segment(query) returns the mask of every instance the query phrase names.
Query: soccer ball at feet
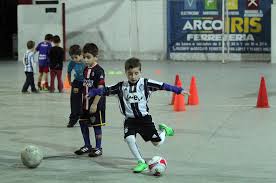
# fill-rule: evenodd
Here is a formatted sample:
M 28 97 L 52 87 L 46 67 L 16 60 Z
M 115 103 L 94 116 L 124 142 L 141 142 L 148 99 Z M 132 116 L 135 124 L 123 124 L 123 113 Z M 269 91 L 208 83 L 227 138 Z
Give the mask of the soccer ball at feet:
M 21 152 L 21 158 L 22 162 L 26 167 L 31 168 L 36 168 L 41 162 L 43 158 L 43 154 L 39 148 L 35 146 L 31 145 L 26 146 Z
M 155 176 L 159 176 L 163 174 L 165 172 L 167 165 L 167 161 L 163 158 L 159 156 L 154 156 L 148 163 L 150 172 Z

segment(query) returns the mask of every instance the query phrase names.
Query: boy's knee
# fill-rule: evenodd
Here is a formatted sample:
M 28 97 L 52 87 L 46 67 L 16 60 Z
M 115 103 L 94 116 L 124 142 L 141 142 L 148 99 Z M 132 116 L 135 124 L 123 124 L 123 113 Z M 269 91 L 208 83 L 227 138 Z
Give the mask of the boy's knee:
M 130 135 L 125 138 L 125 142 L 129 144 L 131 143 L 135 143 L 136 141 L 136 140 L 134 135 Z
M 96 136 L 101 136 L 102 133 L 101 126 L 93 126 L 94 130 Z

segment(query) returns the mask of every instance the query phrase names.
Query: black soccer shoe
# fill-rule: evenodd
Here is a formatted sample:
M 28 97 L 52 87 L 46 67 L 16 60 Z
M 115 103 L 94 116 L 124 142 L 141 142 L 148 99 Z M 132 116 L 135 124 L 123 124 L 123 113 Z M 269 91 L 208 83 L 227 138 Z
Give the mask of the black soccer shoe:
M 76 155 L 82 155 L 88 153 L 89 153 L 93 150 L 91 149 L 93 148 L 84 146 L 82 147 L 78 150 L 74 152 Z
M 87 155 L 90 157 L 96 157 L 101 156 L 103 152 L 102 149 L 103 148 L 93 148 L 92 151 Z

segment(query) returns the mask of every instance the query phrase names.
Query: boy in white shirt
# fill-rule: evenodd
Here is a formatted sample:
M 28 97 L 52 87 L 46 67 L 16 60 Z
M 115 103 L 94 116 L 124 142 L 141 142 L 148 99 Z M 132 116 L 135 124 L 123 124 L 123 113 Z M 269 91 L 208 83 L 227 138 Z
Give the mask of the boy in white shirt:
M 34 81 L 35 63 L 34 59 L 35 47 L 35 42 L 30 40 L 30 41 L 27 42 L 27 47 L 28 49 L 24 55 L 23 61 L 25 74 L 26 76 L 26 80 L 24 84 L 22 89 L 22 93 L 29 93 L 28 90 L 29 86 L 31 86 L 31 91 L 34 93 L 38 93 L 38 91 L 35 87 Z

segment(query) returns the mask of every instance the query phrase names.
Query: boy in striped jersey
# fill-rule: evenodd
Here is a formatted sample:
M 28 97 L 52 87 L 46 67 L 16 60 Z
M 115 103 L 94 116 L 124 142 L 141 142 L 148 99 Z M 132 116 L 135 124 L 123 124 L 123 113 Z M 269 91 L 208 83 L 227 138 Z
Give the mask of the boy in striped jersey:
M 35 42 L 30 40 L 30 41 L 27 42 L 27 49 L 28 49 L 24 55 L 23 61 L 25 74 L 26 76 L 26 80 L 24 84 L 22 89 L 22 93 L 29 93 L 28 91 L 28 87 L 31 86 L 31 91 L 34 93 L 38 93 L 38 91 L 35 87 L 34 80 L 34 72 L 36 68 L 35 67 L 34 55 L 35 49 Z
M 131 152 L 138 162 L 137 166 L 134 167 L 133 172 L 135 173 L 139 173 L 148 168 L 148 166 L 139 151 L 136 142 L 136 133 L 140 134 L 145 141 L 151 141 L 155 146 L 160 145 L 164 142 L 166 136 L 174 136 L 174 130 L 166 125 L 164 124 L 159 124 L 159 131 L 156 129 L 151 117 L 147 103 L 148 103 L 148 99 L 151 93 L 158 90 L 162 90 L 171 91 L 175 93 L 185 95 L 190 93 L 184 90 L 184 89 L 164 83 L 141 77 L 141 64 L 139 59 L 135 58 L 129 58 L 125 63 L 125 71 L 128 81 L 124 81 L 120 82 L 115 85 L 107 87 L 96 89 L 90 89 L 88 96 L 92 96 L 101 95 L 99 96 L 117 95 L 119 99 L 120 103 L 120 108 L 122 113 L 125 117 L 124 126 L 124 138 L 128 145 Z

